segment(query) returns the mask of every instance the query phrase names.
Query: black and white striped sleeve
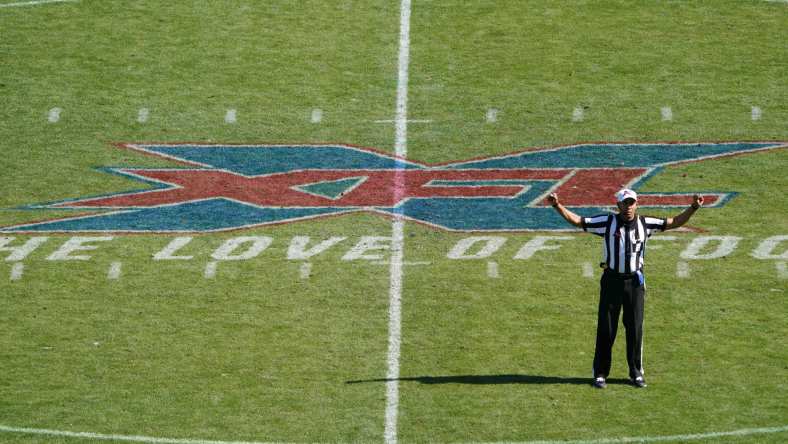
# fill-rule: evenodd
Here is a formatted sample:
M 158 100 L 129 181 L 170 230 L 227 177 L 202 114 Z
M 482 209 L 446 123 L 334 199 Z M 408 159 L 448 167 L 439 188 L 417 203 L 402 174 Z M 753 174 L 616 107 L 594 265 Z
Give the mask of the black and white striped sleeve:
M 581 218 L 581 225 L 584 231 L 603 236 L 605 235 L 608 219 L 608 215 L 600 215 L 596 216 L 590 217 L 585 217 Z
M 666 225 L 666 219 L 662 218 L 657 218 L 645 216 L 643 219 L 644 226 L 646 230 L 647 237 L 649 237 L 656 231 L 660 232 L 665 231 Z

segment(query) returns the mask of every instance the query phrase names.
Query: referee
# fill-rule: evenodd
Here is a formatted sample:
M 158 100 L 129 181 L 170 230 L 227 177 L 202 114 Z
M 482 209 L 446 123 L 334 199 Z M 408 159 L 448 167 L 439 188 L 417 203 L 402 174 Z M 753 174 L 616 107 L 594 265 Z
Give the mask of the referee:
M 600 264 L 604 271 L 601 278 L 595 353 L 593 365 L 593 387 L 605 388 L 611 366 L 612 350 L 618 326 L 619 314 L 623 306 L 623 322 L 626 332 L 626 347 L 630 381 L 638 388 L 646 387 L 642 362 L 643 320 L 645 296 L 645 281 L 643 269 L 646 241 L 656 231 L 662 231 L 679 227 L 685 224 L 704 202 L 702 196 L 694 195 L 692 205 L 675 217 L 664 219 L 638 215 L 637 193 L 629 189 L 622 189 L 616 195 L 618 214 L 605 214 L 592 217 L 581 217 L 563 206 L 555 193 L 548 195 L 548 202 L 571 224 L 604 238 L 603 259 Z

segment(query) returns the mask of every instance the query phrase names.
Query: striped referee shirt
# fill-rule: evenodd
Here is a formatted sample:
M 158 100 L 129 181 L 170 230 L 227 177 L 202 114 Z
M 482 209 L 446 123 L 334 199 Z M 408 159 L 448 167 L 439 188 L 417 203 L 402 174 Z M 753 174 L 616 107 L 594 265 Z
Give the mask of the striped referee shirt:
M 644 262 L 645 249 L 647 239 L 656 231 L 664 231 L 666 226 L 666 219 L 643 216 L 638 216 L 632 221 L 627 224 L 619 214 L 608 214 L 581 218 L 583 230 L 600 236 L 604 237 L 603 256 L 603 263 L 608 268 L 619 273 L 634 273 L 642 269 Z

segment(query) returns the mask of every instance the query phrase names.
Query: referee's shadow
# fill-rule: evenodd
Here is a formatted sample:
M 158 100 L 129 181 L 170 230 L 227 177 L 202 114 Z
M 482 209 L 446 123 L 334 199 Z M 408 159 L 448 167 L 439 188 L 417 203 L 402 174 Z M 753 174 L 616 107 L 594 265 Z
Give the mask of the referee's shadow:
M 559 384 L 582 385 L 592 385 L 592 377 L 567 377 L 535 375 L 513 374 L 502 374 L 498 375 L 467 375 L 402 377 L 393 379 L 382 378 L 378 379 L 358 380 L 345 381 L 349 384 L 367 383 L 396 381 L 407 382 L 418 382 L 422 384 L 458 384 L 481 385 L 512 384 Z M 630 384 L 629 379 L 617 378 L 611 378 L 606 380 L 608 384 Z

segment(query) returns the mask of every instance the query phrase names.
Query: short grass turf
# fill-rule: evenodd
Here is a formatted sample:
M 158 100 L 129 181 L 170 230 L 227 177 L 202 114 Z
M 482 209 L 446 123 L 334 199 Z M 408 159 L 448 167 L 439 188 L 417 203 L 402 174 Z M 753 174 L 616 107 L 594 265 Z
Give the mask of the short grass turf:
M 150 257 L 173 238 L 159 235 L 120 236 L 90 254 L 88 262 L 51 262 L 45 258 L 71 236 L 55 235 L 27 259 L 22 280 L 8 280 L 12 264 L 0 262 L 0 366 L 0 425 L 177 438 L 303 442 L 379 441 L 383 439 L 389 282 L 388 267 L 367 261 L 343 262 L 342 255 L 363 235 L 390 236 L 388 219 L 362 214 L 235 233 L 198 236 L 182 252 L 193 260 L 156 262 Z M 502 234 L 508 242 L 488 260 L 450 261 L 445 254 L 466 234 L 441 232 L 410 223 L 406 227 L 405 260 L 432 264 L 404 267 L 399 433 L 400 442 L 525 441 L 679 435 L 787 425 L 786 280 L 777 273 L 777 260 L 757 260 L 749 254 L 766 237 L 788 234 L 785 149 L 670 167 L 642 185 L 647 192 L 729 191 L 740 193 L 722 208 L 701 210 L 690 224 L 708 231 L 682 234 L 648 253 L 645 360 L 649 388 L 639 392 L 617 380 L 626 376 L 622 327 L 614 355 L 614 382 L 606 392 L 589 387 L 598 281 L 582 277 L 581 263 L 596 262 L 600 247 L 594 236 L 573 233 L 560 250 L 541 252 L 529 260 L 512 259 L 518 247 L 537 234 Z M 164 166 L 165 162 L 112 147 L 114 142 L 344 142 L 394 152 L 394 126 L 374 122 L 394 118 L 400 17 L 397 2 L 372 1 L 174 2 L 85 1 L 0 10 L 0 172 L 3 178 L 0 226 L 72 214 L 18 209 L 23 205 L 132 189 L 140 185 L 94 169 L 103 165 Z M 527 148 L 591 141 L 788 140 L 788 8 L 782 3 L 754 1 L 576 2 L 570 7 L 542 1 L 413 1 L 411 29 L 409 117 L 433 121 L 408 125 L 409 158 L 426 162 L 451 161 Z M 227 238 L 250 235 L 273 237 L 272 246 L 252 261 L 219 263 L 214 279 L 202 277 L 211 252 Z M 690 279 L 674 275 L 680 252 L 700 235 L 741 236 L 737 249 L 726 258 L 689 261 Z M 312 262 L 312 277 L 300 279 L 300 262 L 285 259 L 288 242 L 295 235 L 349 238 Z M 91 440 L 3 433 L 0 442 L 75 443 Z M 787 433 L 707 439 L 711 442 L 785 442 Z M 107 280 L 107 270 L 113 261 L 124 262 L 120 280 Z M 486 261 L 498 262 L 500 278 L 487 278 Z M 48 110 L 62 107 L 60 122 L 48 123 Z M 237 109 L 237 124 L 223 122 L 227 109 Z M 659 108 L 670 106 L 674 120 L 662 122 Z M 151 110 L 147 123 L 135 121 L 140 107 Z M 320 125 L 309 122 L 314 108 L 324 111 Z M 763 109 L 760 121 L 749 118 L 752 105 Z M 498 109 L 497 122 L 484 120 L 489 108 Z M 576 107 L 584 109 L 583 122 L 571 121 Z

